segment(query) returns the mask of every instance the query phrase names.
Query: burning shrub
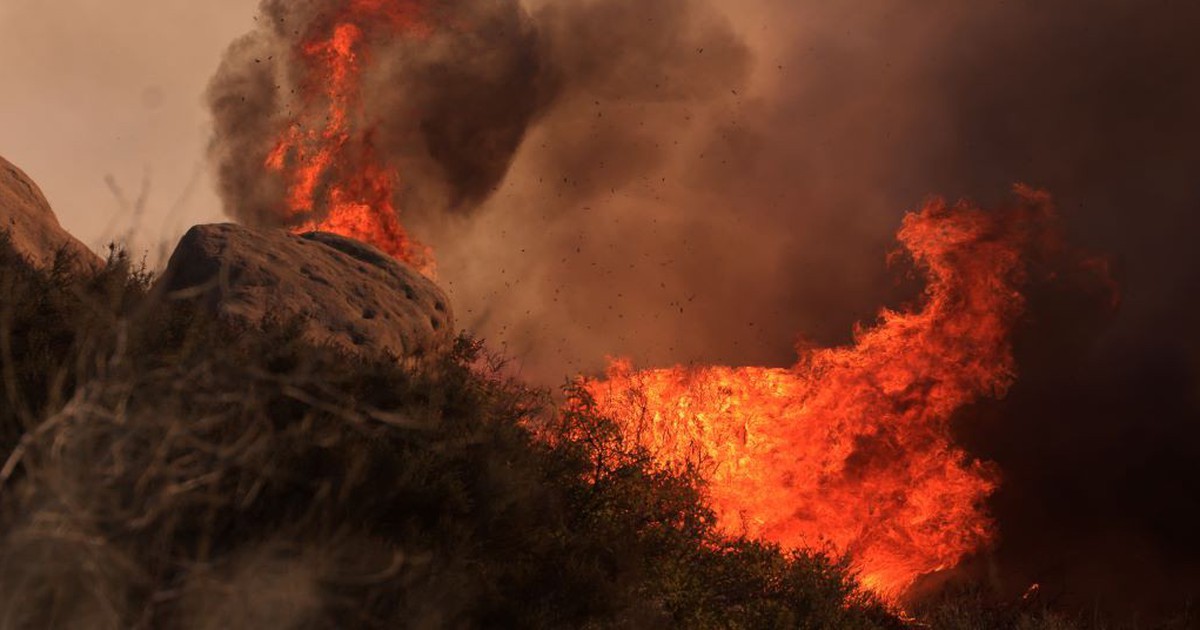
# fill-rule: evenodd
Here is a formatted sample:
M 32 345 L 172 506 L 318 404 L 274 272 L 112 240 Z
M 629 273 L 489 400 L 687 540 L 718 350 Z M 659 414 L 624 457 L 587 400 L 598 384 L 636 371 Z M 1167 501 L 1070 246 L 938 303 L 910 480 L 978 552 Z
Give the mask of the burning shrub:
M 844 564 L 816 552 L 782 553 L 772 546 L 722 538 L 689 475 L 652 471 L 632 446 L 621 459 L 598 461 L 592 444 L 566 434 L 543 393 L 501 377 L 478 343 L 463 339 L 441 363 L 419 368 L 347 356 L 299 342 L 296 326 L 280 321 L 266 332 L 234 336 L 219 324 L 148 294 L 146 279 L 119 263 L 105 279 L 84 281 L 64 275 L 5 271 L 5 425 L 8 434 L 0 477 L 0 625 L 7 627 L 306 627 L 487 626 L 546 627 L 885 627 L 899 624 L 876 599 L 859 591 Z M 609 421 L 579 409 L 560 417 L 584 435 L 603 433 Z M 550 442 L 534 439 L 526 427 L 535 424 L 561 437 Z
M 634 371 L 628 361 L 616 361 L 604 379 L 584 383 L 606 413 L 619 420 L 621 431 L 653 452 L 664 467 L 690 463 L 701 469 L 722 528 L 733 535 L 748 534 L 798 549 L 828 541 L 852 556 L 867 588 L 898 600 L 919 576 L 956 566 L 963 557 L 987 545 L 995 534 L 983 503 L 999 482 L 994 467 L 974 460 L 954 442 L 949 421 L 959 409 L 985 396 L 1003 396 L 1016 376 L 1008 335 L 1023 310 L 1027 259 L 1049 236 L 1053 210 L 1047 194 L 1018 186 L 1017 204 L 1004 212 L 985 212 L 963 201 L 952 207 L 938 199 L 906 217 L 898 240 L 929 281 L 918 305 L 881 312 L 876 324 L 856 330 L 855 343 L 841 348 L 805 350 L 791 369 L 701 366 Z

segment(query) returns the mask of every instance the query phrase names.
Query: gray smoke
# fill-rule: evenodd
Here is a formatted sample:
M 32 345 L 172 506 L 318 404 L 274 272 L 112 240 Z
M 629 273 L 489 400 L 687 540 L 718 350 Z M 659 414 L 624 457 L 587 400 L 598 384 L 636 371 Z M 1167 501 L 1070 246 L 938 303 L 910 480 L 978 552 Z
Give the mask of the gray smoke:
M 435 6 L 433 20 L 453 24 L 453 28 L 437 28 L 430 38 L 365 27 L 370 57 L 365 63 L 362 110 L 354 123 L 360 132 L 369 132 L 386 162 L 404 169 L 405 184 L 399 204 L 417 214 L 467 208 L 481 199 L 502 176 L 527 126 L 545 104 L 554 79 L 543 63 L 528 15 L 516 3 L 476 1 Z M 305 111 L 301 95 L 317 90 L 298 53 L 305 42 L 328 37 L 334 19 L 345 3 L 334 1 L 285 2 L 266 0 L 260 5 L 259 28 L 230 47 L 207 95 L 216 122 L 211 151 L 227 213 L 245 223 L 273 225 L 288 221 L 282 212 L 284 191 L 282 179 L 263 165 L 287 125 L 297 117 L 319 129 L 319 111 Z
M 517 1 L 470 0 L 461 2 L 428 2 L 426 16 L 433 25 L 431 33 L 394 33 L 365 26 L 370 43 L 364 72 L 361 116 L 355 122 L 403 179 L 396 201 L 407 221 L 418 225 L 447 213 L 472 214 L 499 186 L 532 126 L 541 118 L 587 95 L 650 105 L 666 101 L 703 100 L 737 80 L 747 67 L 747 52 L 710 10 L 694 0 L 671 0 L 648 6 L 628 0 L 606 0 L 546 6 L 532 14 Z M 207 94 L 216 125 L 211 151 L 228 214 L 250 224 L 279 224 L 288 221 L 281 211 L 285 189 L 279 176 L 267 171 L 263 164 L 285 128 L 301 108 L 299 93 L 312 90 L 297 52 L 304 42 L 327 33 L 344 2 L 329 0 L 289 2 L 266 0 L 260 5 L 259 28 L 231 46 Z M 699 63 L 688 53 L 707 44 L 726 59 L 718 64 Z M 617 120 L 606 125 L 619 131 Z
M 742 223 L 745 208 L 705 195 L 744 169 L 721 170 L 723 143 L 736 142 L 747 149 L 744 91 L 751 80 L 752 53 L 729 19 L 710 0 L 599 0 L 535 3 L 470 0 L 426 3 L 433 31 L 420 36 L 373 32 L 364 78 L 360 129 L 370 129 L 372 144 L 401 177 L 396 202 L 405 225 L 436 248 L 442 279 L 466 306 L 469 328 L 520 355 L 535 379 L 556 381 L 567 370 L 597 366 L 605 353 L 644 350 L 646 338 L 664 339 L 644 355 L 657 361 L 698 355 L 721 322 L 695 318 L 695 302 L 696 245 L 714 252 L 733 246 L 762 250 L 728 269 L 723 282 L 732 283 L 778 252 L 780 241 L 758 248 L 758 228 Z M 228 215 L 253 225 L 285 225 L 283 181 L 263 165 L 287 124 L 303 112 L 296 93 L 308 88 L 296 50 L 304 41 L 327 32 L 343 1 L 329 0 L 294 3 L 264 0 L 257 29 L 231 46 L 208 94 L 216 125 L 211 151 Z M 644 305 L 641 313 L 616 313 L 611 292 L 604 286 Z M 627 324 L 648 313 L 659 322 L 634 330 Z M 621 286 L 648 279 L 652 295 Z M 647 275 L 632 261 L 656 266 Z M 561 294 L 563 311 L 550 300 Z

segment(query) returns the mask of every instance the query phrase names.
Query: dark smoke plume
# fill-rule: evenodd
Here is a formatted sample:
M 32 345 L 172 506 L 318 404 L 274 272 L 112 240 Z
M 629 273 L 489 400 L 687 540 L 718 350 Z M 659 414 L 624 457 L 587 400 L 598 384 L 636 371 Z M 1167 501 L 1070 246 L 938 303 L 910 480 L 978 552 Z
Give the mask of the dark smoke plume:
M 902 214 L 933 193 L 995 205 L 1018 180 L 1053 192 L 1072 241 L 1106 255 L 1121 291 L 1119 309 L 1077 270 L 1055 269 L 1056 280 L 1031 294 L 1030 320 L 1017 342 L 1020 377 L 1007 401 L 973 410 L 960 420 L 965 445 L 1003 468 L 1005 482 L 994 503 L 1002 542 L 982 563 L 998 587 L 1020 593 L 1033 581 L 1073 605 L 1170 611 L 1200 592 L 1200 485 L 1200 290 L 1200 184 L 1200 38 L 1200 4 L 1171 0 L 1026 1 L 830 2 L 814 0 L 529 1 L 434 3 L 438 10 L 473 28 L 437 32 L 429 44 L 382 42 L 369 82 L 365 106 L 405 184 L 398 205 L 415 232 L 439 252 L 439 271 L 468 327 L 516 355 L 526 376 L 550 383 L 578 370 L 597 370 L 607 354 L 631 356 L 643 366 L 690 362 L 786 366 L 798 335 L 824 345 L 847 341 L 854 323 L 914 294 L 883 263 Z M 282 191 L 261 165 L 289 101 L 287 61 L 296 34 L 288 26 L 333 1 L 263 4 L 263 27 L 232 47 L 209 93 L 218 125 L 213 150 L 228 211 L 243 221 L 270 222 Z
M 582 98 L 606 98 L 649 105 L 666 101 L 703 101 L 737 81 L 748 65 L 747 52 L 709 8 L 691 0 L 669 0 L 646 7 L 630 0 L 606 0 L 547 6 L 533 15 L 517 1 L 470 0 L 462 2 L 430 2 L 426 9 L 434 30 L 421 36 L 370 33 L 359 128 L 372 131 L 387 162 L 399 169 L 403 185 L 396 204 L 417 222 L 450 211 L 469 214 L 493 193 L 504 177 L 532 125 L 544 115 Z M 228 213 L 249 224 L 277 224 L 283 221 L 283 183 L 263 166 L 277 143 L 307 79 L 297 53 L 308 37 L 325 27 L 343 2 L 328 0 L 293 2 L 264 0 L 260 8 L 260 28 L 231 46 L 207 96 L 216 122 L 211 151 Z M 708 44 L 716 64 L 689 54 Z
M 388 163 L 403 167 L 406 186 L 402 205 L 426 212 L 468 208 L 482 199 L 501 178 L 528 125 L 545 106 L 554 86 L 554 73 L 546 66 L 527 13 L 513 2 L 474 1 L 436 5 L 433 20 L 454 26 L 436 29 L 430 37 L 397 36 L 389 32 L 369 32 L 362 107 L 356 127 L 374 132 Z M 211 149 L 228 213 L 250 224 L 282 223 L 284 188 L 279 178 L 267 172 L 265 162 L 299 103 L 300 95 L 313 89 L 299 53 L 310 37 L 332 28 L 330 22 L 343 3 L 318 0 L 288 2 L 265 0 L 260 7 L 260 28 L 231 46 L 207 96 L 215 119 L 215 134 Z

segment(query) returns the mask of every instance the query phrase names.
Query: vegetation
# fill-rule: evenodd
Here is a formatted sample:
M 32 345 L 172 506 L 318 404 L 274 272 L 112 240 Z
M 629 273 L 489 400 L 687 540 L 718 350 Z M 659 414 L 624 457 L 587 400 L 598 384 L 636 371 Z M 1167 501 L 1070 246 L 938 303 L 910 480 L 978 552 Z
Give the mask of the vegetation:
M 900 627 L 886 607 L 858 590 L 844 563 L 818 552 L 785 554 L 769 546 L 720 538 L 691 478 L 655 471 L 582 401 L 569 412 L 555 413 L 546 394 L 507 379 L 479 343 L 463 338 L 447 356 L 421 364 L 353 357 L 299 343 L 288 321 L 260 334 L 230 330 L 186 306 L 152 294 L 151 279 L 118 253 L 96 278 L 73 278 L 63 265 L 47 273 L 31 270 L 0 246 L 0 320 L 4 384 L 0 407 L 0 533 L 0 627 L 580 627 Z
M 0 628 L 216 628 L 437 627 L 606 628 L 1074 628 L 1049 614 L 1001 610 L 964 596 L 933 604 L 913 623 L 858 588 L 847 562 L 822 551 L 784 552 L 770 545 L 720 537 L 692 476 L 658 471 L 593 409 L 584 393 L 568 386 L 569 405 L 555 407 L 547 395 L 504 377 L 502 365 L 478 342 L 463 337 L 447 355 L 421 363 L 354 357 L 297 342 L 297 325 L 284 321 L 263 332 L 235 331 L 153 291 L 152 278 L 115 251 L 104 271 L 92 278 L 73 277 L 64 264 L 42 272 L 23 265 L 0 235 Z

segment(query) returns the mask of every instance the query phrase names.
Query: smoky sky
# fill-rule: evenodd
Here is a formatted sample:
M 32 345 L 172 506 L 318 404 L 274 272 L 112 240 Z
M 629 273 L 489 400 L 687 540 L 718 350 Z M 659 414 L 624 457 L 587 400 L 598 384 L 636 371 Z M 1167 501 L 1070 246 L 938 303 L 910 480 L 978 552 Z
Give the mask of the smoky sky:
M 1178 1 L 920 2 L 539 0 L 431 4 L 467 28 L 437 31 L 429 42 L 382 41 L 365 83 L 364 108 L 405 184 L 398 200 L 404 222 L 437 252 L 440 276 L 465 327 L 508 353 L 529 380 L 553 385 L 571 374 L 599 370 L 608 355 L 627 356 L 646 367 L 692 362 L 783 366 L 794 362 L 797 339 L 826 345 L 849 342 L 854 324 L 915 297 L 912 273 L 885 264 L 901 217 L 933 194 L 999 205 L 1017 181 L 1049 190 L 1059 205 L 1066 239 L 1107 262 L 1120 293 L 1119 305 L 1076 268 L 1046 269 L 1016 342 L 1020 379 L 1006 401 L 977 405 L 959 418 L 962 442 L 1003 469 L 1006 482 L 993 503 L 1002 539 L 980 562 L 999 588 L 1020 591 L 1036 580 L 1062 601 L 1170 608 L 1198 590 L 1200 547 L 1190 533 L 1200 517 L 1200 338 L 1194 324 L 1200 281 L 1200 177 L 1200 39 L 1200 6 Z M 278 129 L 291 31 L 261 27 L 232 46 L 208 93 L 215 119 L 214 151 L 227 212 L 243 221 L 267 221 L 281 193 L 261 169 L 266 144 Z M 266 3 L 262 15 L 291 19 L 314 3 Z

